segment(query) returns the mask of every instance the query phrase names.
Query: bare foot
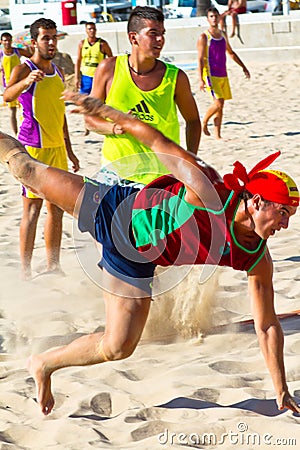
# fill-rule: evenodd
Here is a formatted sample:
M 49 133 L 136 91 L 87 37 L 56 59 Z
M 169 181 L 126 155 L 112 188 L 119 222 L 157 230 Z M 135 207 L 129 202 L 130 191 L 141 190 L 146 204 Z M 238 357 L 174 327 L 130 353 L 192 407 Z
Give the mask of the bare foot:
M 231 32 L 230 38 L 233 38 L 235 36 L 235 32 L 233 32 L 232 34 Z
M 90 132 L 88 129 L 85 129 L 85 133 L 84 136 L 88 136 Z
M 54 399 L 51 390 L 51 374 L 47 373 L 44 363 L 40 355 L 34 355 L 29 358 L 27 363 L 27 367 L 30 373 L 33 377 L 35 381 L 37 392 L 37 400 L 44 415 L 50 414 L 54 406 Z
M 59 268 L 55 269 L 46 270 L 48 269 L 37 271 L 38 273 L 31 279 L 35 279 L 42 276 L 53 275 L 62 277 L 66 277 L 66 276 L 65 272 L 61 269 L 57 269 Z
M 22 270 L 21 275 L 21 280 L 24 281 L 28 281 L 32 280 L 32 274 L 31 269 L 24 269 L 26 270 Z
M 36 267 L 34 276 L 31 277 L 31 279 L 35 279 L 41 276 L 48 275 L 56 275 L 62 277 L 66 277 L 66 275 L 62 268 L 61 268 L 60 264 L 47 267 L 46 268 L 44 264 L 41 264 L 37 267 Z
M 31 267 L 31 263 L 29 260 L 28 262 L 22 261 L 21 266 L 21 268 L 20 277 L 22 281 L 28 281 L 32 280 L 32 272 Z
M 50 274 L 59 275 L 64 277 L 66 276 L 65 272 L 64 272 L 59 264 L 57 265 L 53 265 L 52 267 L 48 267 L 45 271 L 40 274 L 42 274 L 47 275 L 45 274 Z
M 202 129 L 205 135 L 210 136 L 210 133 L 207 127 L 207 123 L 203 123 Z
M 220 135 L 216 135 L 215 138 L 217 140 L 219 140 L 223 142 L 228 142 L 232 140 L 232 138 L 225 138 Z

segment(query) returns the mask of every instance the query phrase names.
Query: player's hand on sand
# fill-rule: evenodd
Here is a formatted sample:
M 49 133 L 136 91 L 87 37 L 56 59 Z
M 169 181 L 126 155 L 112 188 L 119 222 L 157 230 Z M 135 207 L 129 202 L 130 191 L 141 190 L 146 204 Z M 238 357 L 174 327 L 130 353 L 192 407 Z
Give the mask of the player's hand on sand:
M 286 408 L 296 413 L 300 413 L 300 405 L 298 405 L 294 398 L 288 393 L 290 392 L 285 392 L 280 396 L 278 396 L 277 401 L 278 409 L 281 410 L 285 409 Z

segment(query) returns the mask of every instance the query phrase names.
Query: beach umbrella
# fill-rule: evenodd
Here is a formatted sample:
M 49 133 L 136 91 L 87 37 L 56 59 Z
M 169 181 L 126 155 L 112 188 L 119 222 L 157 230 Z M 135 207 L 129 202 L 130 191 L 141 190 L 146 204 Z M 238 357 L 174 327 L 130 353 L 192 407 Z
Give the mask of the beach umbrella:
M 21 48 L 27 47 L 31 45 L 31 40 L 30 31 L 28 28 L 17 33 L 13 36 L 13 40 L 12 45 L 16 47 Z M 63 31 L 59 30 L 57 30 L 57 36 L 58 40 L 60 40 L 64 39 L 67 35 L 67 33 Z

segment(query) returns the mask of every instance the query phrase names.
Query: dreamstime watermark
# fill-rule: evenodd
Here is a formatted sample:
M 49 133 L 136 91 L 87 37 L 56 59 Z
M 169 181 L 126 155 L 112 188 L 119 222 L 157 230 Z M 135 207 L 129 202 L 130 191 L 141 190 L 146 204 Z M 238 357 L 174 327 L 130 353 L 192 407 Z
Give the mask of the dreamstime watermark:
M 180 445 L 190 446 L 199 445 L 222 445 L 243 446 L 248 447 L 249 445 L 254 446 L 260 446 L 264 448 L 267 446 L 292 446 L 297 448 L 297 439 L 288 437 L 276 437 L 270 433 L 266 433 L 248 432 L 248 425 L 244 422 L 239 422 L 236 427 L 236 431 L 229 430 L 228 432 L 218 435 L 214 433 L 204 433 L 200 434 L 195 432 L 189 433 L 178 433 L 172 432 L 167 429 L 157 436 L 158 442 L 161 446 Z

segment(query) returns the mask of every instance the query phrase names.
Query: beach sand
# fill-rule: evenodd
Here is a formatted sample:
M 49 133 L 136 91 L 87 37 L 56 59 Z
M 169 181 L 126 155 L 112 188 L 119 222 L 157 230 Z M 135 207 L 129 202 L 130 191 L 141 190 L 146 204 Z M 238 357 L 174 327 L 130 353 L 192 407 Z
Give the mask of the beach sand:
M 199 283 L 201 268 L 194 268 L 184 277 L 180 271 L 171 276 L 184 280 L 173 289 L 155 298 L 142 341 L 130 359 L 96 366 L 67 368 L 53 375 L 53 387 L 56 403 L 54 410 L 47 418 L 42 415 L 36 402 L 34 383 L 26 369 L 26 360 L 30 354 L 68 343 L 78 336 L 104 328 L 104 310 L 96 267 L 98 251 L 89 239 L 75 231 L 73 219 L 65 214 L 61 258 L 65 276 L 43 275 L 45 256 L 43 237 L 43 214 L 39 223 L 33 262 L 35 277 L 31 282 L 21 282 L 18 244 L 19 226 L 22 209 L 19 185 L 1 165 L 0 172 L 0 206 L 1 226 L 0 261 L 0 449 L 52 450 L 123 449 L 153 450 L 167 448 L 233 448 L 262 449 L 283 447 L 287 449 L 299 448 L 300 438 L 299 418 L 288 411 L 277 411 L 272 382 L 261 355 L 252 324 L 238 325 L 239 321 L 251 318 L 246 275 L 227 268 L 217 269 L 204 285 Z M 300 183 L 299 164 L 300 109 L 297 88 L 300 61 L 290 64 L 249 64 L 252 80 L 245 80 L 241 69 L 228 61 L 233 99 L 225 104 L 222 142 L 203 135 L 199 155 L 212 164 L 223 174 L 230 171 L 235 160 L 241 160 L 249 170 L 256 162 L 277 149 L 282 150 L 282 156 L 274 165 L 288 172 Z M 275 263 L 274 282 L 277 314 L 300 310 L 300 213 L 291 219 L 290 228 L 271 238 L 269 246 Z M 81 162 L 81 173 L 92 177 L 99 167 L 102 137 L 92 133 L 84 138 L 83 117 L 67 114 L 73 148 Z M 300 317 L 281 319 L 285 334 L 285 364 L 290 392 L 300 400 Z M 202 117 L 210 101 L 208 95 L 199 92 L 197 71 L 192 69 L 188 73 Z M 1 130 L 9 132 L 8 109 L 0 107 Z

